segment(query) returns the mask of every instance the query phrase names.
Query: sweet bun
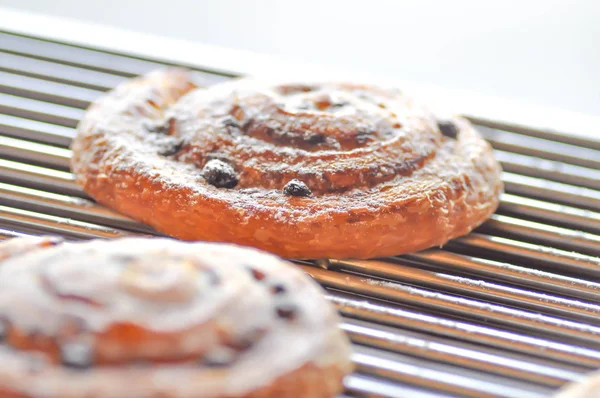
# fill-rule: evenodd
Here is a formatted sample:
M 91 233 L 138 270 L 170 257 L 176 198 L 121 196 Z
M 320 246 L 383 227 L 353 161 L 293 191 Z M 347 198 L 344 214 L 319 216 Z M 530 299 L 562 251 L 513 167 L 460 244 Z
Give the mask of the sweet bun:
M 346 83 L 269 84 L 245 79 L 197 89 L 186 71 L 167 68 L 126 82 L 94 103 L 81 121 L 73 146 L 72 169 L 81 187 L 99 202 L 171 236 L 186 240 L 224 241 L 255 247 L 289 258 L 364 258 L 400 254 L 440 245 L 457 236 L 465 234 L 488 218 L 496 210 L 502 188 L 501 171 L 489 145 L 464 118 L 441 120 L 399 91 Z
M 283 398 L 287 397 L 330 398 L 341 392 L 343 376 L 352 370 L 349 342 L 338 326 L 339 318 L 334 308 L 326 302 L 321 288 L 303 272 L 278 258 L 258 251 L 225 244 L 188 243 L 166 239 L 125 238 L 120 240 L 46 245 L 5 258 L 0 265 L 0 396 L 6 398 Z M 0 252 L 11 246 L 31 246 L 31 240 L 17 240 L 0 243 Z

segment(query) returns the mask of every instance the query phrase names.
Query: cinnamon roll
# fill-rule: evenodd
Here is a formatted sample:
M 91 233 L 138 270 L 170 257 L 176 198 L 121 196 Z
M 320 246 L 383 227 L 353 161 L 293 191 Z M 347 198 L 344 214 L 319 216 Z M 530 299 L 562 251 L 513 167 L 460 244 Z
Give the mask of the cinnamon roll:
M 467 233 L 487 219 L 497 206 L 502 187 L 499 167 L 488 144 L 464 118 L 441 120 L 407 96 L 396 90 L 345 83 L 270 84 L 243 79 L 198 89 L 184 70 L 171 69 L 158 71 L 123 84 L 94 103 L 81 121 L 73 146 L 72 170 L 83 189 L 98 201 L 171 236 L 186 240 L 224 241 L 255 247 L 289 258 L 363 258 L 399 254 L 443 244 L 452 238 Z
M 348 341 L 338 325 L 338 314 L 325 300 L 322 290 L 303 272 L 271 255 L 231 245 L 208 243 L 188 243 L 166 239 L 127 238 L 121 240 L 32 246 L 32 240 L 16 240 L 0 243 L 0 252 L 19 245 L 32 248 L 5 257 L 0 266 L 0 396 L 7 398 L 184 398 L 277 398 L 288 397 L 329 398 L 341 391 L 343 376 L 352 370 Z
M 14 256 L 16 256 L 30 252 L 39 249 L 54 246 L 63 243 L 63 239 L 59 237 L 49 236 L 36 237 L 32 236 L 30 237 L 26 237 L 15 239 L 11 239 L 4 241 L 0 244 L 0 262 Z

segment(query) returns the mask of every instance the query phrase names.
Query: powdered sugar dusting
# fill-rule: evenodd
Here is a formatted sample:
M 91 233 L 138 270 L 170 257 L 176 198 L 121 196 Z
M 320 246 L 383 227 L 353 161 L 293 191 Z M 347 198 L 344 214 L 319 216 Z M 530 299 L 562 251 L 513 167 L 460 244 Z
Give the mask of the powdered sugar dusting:
M 455 203 L 488 202 L 488 208 L 494 208 L 502 188 L 499 177 L 500 169 L 490 152 L 490 147 L 466 121 L 456 119 L 457 140 L 441 135 L 434 116 L 411 99 L 395 91 L 349 84 L 327 83 L 297 85 L 274 84 L 244 80 L 220 84 L 207 89 L 190 89 L 184 77 L 166 72 L 158 72 L 119 88 L 119 95 L 110 94 L 91 107 L 81 124 L 74 145 L 73 170 L 84 187 L 93 187 L 98 174 L 129 187 L 139 184 L 141 192 L 119 191 L 102 193 L 101 201 L 111 204 L 118 196 L 121 210 L 127 213 L 122 195 L 132 195 L 130 200 L 139 201 L 139 195 L 148 195 L 144 205 L 157 209 L 176 203 L 182 212 L 202 212 L 202 205 L 208 205 L 212 215 L 219 211 L 223 221 L 243 225 L 255 220 L 302 227 L 307 230 L 346 217 L 346 223 L 373 223 L 383 214 L 408 214 L 440 208 L 440 236 L 448 236 L 454 227 L 442 219 L 470 209 Z M 230 188 L 217 188 L 202 178 L 202 168 L 210 159 L 218 159 L 234 168 L 238 178 L 237 184 Z M 143 129 L 143 122 L 147 119 L 174 119 L 174 127 L 167 138 Z M 293 179 L 298 179 L 308 186 L 313 195 L 301 198 L 290 197 L 283 192 L 283 186 Z M 159 155 L 161 142 L 172 137 L 181 139 L 181 149 L 166 156 Z M 159 108 L 149 105 L 146 100 L 152 95 Z M 150 109 L 139 108 L 145 102 Z

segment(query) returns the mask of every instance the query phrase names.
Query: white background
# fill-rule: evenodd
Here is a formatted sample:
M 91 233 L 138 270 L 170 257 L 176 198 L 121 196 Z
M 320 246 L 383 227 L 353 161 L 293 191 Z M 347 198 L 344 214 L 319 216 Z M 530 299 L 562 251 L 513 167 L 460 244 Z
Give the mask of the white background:
M 267 0 L 248 1 L 242 0 L 201 1 L 187 0 L 115 0 L 96 1 L 74 0 L 0 0 L 0 6 L 73 18 L 214 45 L 275 55 L 291 60 L 331 65 L 346 69 L 469 91 L 600 116 L 600 1 L 596 0 L 500 0 L 496 1 L 474 0 L 402 0 L 320 0 L 285 1 Z

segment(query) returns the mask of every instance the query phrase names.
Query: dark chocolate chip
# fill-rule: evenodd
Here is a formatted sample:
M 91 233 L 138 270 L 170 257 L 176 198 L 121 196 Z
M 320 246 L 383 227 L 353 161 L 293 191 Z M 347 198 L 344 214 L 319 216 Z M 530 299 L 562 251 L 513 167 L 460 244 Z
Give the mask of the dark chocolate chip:
M 279 284 L 274 284 L 276 285 L 271 286 L 271 293 L 277 295 L 286 293 L 287 289 L 283 285 Z
M 152 133 L 165 135 L 169 135 L 173 132 L 175 125 L 175 118 L 172 117 L 165 120 L 159 121 L 149 121 L 151 122 L 146 121 L 143 125 L 147 132 Z
M 325 142 L 326 138 L 324 135 L 320 134 L 311 134 L 305 138 L 305 140 L 308 144 L 315 145 L 321 144 Z
M 267 126 L 261 131 L 268 137 L 274 137 L 276 133 L 276 130 L 271 127 Z
M 248 266 L 247 268 L 250 272 L 255 280 L 259 281 L 263 280 L 266 276 L 264 273 L 252 267 Z
M 216 159 L 212 159 L 206 163 L 202 171 L 202 177 L 210 184 L 218 188 L 232 188 L 236 186 L 238 182 L 238 178 L 233 167 L 223 161 Z
M 160 146 L 158 151 L 159 155 L 164 156 L 170 156 L 174 155 L 180 151 L 183 148 L 184 144 L 184 140 L 180 138 L 175 138 L 170 142 Z
M 230 348 L 224 347 L 217 347 L 208 352 L 201 358 L 200 363 L 203 366 L 214 368 L 222 367 L 226 367 L 230 365 L 235 361 L 236 357 L 236 352 Z
M 283 319 L 290 320 L 290 321 L 295 319 L 297 314 L 297 308 L 295 305 L 291 304 L 284 304 L 277 306 L 276 309 L 277 316 Z
M 453 122 L 449 121 L 442 120 L 438 120 L 438 126 L 442 134 L 447 137 L 452 138 L 456 138 L 458 133 L 457 127 L 456 126 Z
M 65 366 L 75 369 L 83 370 L 92 367 L 93 363 L 93 348 L 88 344 L 81 342 L 68 342 L 60 345 L 60 351 L 61 363 Z
M 286 184 L 283 188 L 283 193 L 289 196 L 304 197 L 309 197 L 312 193 L 308 186 L 303 182 L 297 179 L 293 179 Z

